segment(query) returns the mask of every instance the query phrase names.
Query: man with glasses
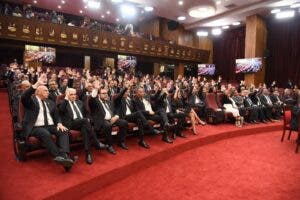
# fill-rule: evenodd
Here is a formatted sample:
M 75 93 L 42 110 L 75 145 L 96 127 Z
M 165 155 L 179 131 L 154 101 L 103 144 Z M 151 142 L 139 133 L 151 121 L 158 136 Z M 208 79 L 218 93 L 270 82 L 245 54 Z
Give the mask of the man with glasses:
M 112 145 L 112 126 L 115 125 L 119 127 L 118 140 L 118 145 L 125 150 L 129 150 L 125 143 L 127 133 L 128 125 L 127 121 L 119 118 L 119 117 L 115 112 L 113 106 L 109 100 L 108 91 L 105 89 L 101 88 L 100 83 L 97 79 L 94 83 L 94 89 L 92 92 L 91 97 L 89 101 L 89 106 L 91 111 L 91 115 L 94 123 L 95 131 L 100 131 L 104 134 L 106 138 L 106 142 L 108 146 L 107 150 L 112 154 L 116 154 L 116 153 Z

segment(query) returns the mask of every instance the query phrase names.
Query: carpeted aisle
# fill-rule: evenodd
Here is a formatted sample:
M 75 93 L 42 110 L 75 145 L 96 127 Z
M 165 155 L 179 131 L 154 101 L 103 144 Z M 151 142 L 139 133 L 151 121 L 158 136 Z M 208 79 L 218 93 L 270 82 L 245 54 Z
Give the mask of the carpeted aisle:
M 227 200 L 300 200 L 300 154 L 295 154 L 293 142 L 280 143 L 278 139 L 280 138 L 282 132 L 277 131 L 258 135 L 253 135 L 226 140 L 194 149 L 178 155 L 164 162 L 158 164 L 103 189 L 84 198 L 85 200 L 92 199 L 110 200 L 114 199 L 131 200 L 150 199 L 173 200 L 178 199 L 193 200 L 197 199 L 206 200 L 214 200 L 218 199 Z

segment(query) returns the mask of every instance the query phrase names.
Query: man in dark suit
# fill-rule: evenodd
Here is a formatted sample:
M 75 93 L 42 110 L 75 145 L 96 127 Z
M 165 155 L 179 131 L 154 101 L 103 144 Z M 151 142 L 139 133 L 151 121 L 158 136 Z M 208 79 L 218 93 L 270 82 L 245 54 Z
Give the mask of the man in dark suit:
M 166 127 L 170 126 L 169 121 L 174 122 L 175 119 L 179 119 L 178 120 L 177 124 L 172 128 L 174 128 L 174 132 L 173 137 L 175 140 L 176 136 L 179 136 L 185 138 L 186 136 L 180 131 L 183 129 L 185 120 L 185 115 L 182 113 L 176 113 L 176 109 L 174 108 L 172 97 L 172 91 L 167 91 L 167 88 L 160 89 L 160 85 L 159 85 L 155 88 L 156 92 L 155 95 L 150 98 L 152 99 L 155 106 L 155 112 L 156 112 L 161 116 L 164 123 L 164 127 Z
M 21 101 L 24 107 L 23 131 L 26 138 L 30 136 L 34 136 L 39 139 L 43 143 L 54 158 L 57 163 L 62 165 L 65 167 L 71 167 L 75 161 L 68 157 L 69 149 L 69 137 L 67 133 L 67 128 L 62 125 L 61 121 L 57 112 L 55 103 L 48 99 L 49 93 L 48 88 L 44 85 L 47 83 L 47 79 L 46 74 L 42 74 L 39 78 L 37 82 L 24 92 L 21 97 Z M 54 142 L 51 137 L 52 134 L 58 138 L 59 148 Z
M 264 88 L 262 94 L 260 96 L 261 103 L 264 105 L 265 109 L 266 116 L 269 121 L 273 121 L 273 119 L 274 119 L 278 120 L 279 116 L 278 112 L 275 108 L 270 98 L 268 89 Z
M 89 105 L 91 112 L 91 114 L 94 124 L 95 131 L 99 131 L 101 130 L 104 134 L 106 138 L 106 142 L 108 146 L 107 150 L 112 154 L 116 154 L 116 153 L 112 145 L 112 136 L 111 134 L 112 130 L 112 126 L 116 125 L 120 129 L 118 134 L 119 138 L 118 144 L 122 149 L 129 150 L 125 143 L 126 136 L 127 134 L 128 124 L 126 120 L 120 118 L 116 113 L 113 106 L 109 100 L 108 91 L 105 89 L 101 89 L 100 83 L 97 79 L 94 83 L 94 88 L 95 88 L 92 92 L 91 97 L 89 101 Z
M 139 87 L 136 91 L 136 96 L 133 101 L 133 102 L 135 109 L 136 110 L 140 110 L 146 118 L 147 119 L 152 120 L 156 122 L 161 124 L 161 127 L 165 126 L 164 125 L 163 121 L 159 115 L 154 112 L 151 105 L 150 100 L 145 97 L 144 87 Z M 167 143 L 171 143 L 173 142 L 169 139 L 166 131 L 163 132 L 162 140 L 166 142 Z M 157 130 L 153 130 L 153 133 L 156 134 L 155 131 Z
M 188 102 L 191 106 L 196 112 L 199 116 L 203 118 L 205 115 L 205 102 L 201 100 L 200 96 L 199 95 L 199 87 L 196 85 L 195 85 L 192 90 L 192 94 L 189 96 L 188 101 Z
M 250 123 L 258 123 L 259 116 L 259 112 L 258 109 L 259 109 L 252 101 L 249 97 L 248 94 L 249 96 L 249 91 L 245 89 L 241 91 L 241 94 L 243 98 L 243 101 L 244 107 L 248 110 L 249 114 L 249 119 L 248 119 Z
M 56 100 L 57 96 L 61 95 L 60 91 L 58 89 L 58 85 L 56 81 L 52 81 L 50 82 L 49 83 L 49 99 L 50 99 L 55 102 L 56 102 Z
M 116 111 L 120 117 L 121 119 L 125 119 L 126 121 L 135 123 L 138 124 L 140 141 L 137 143 L 141 146 L 145 148 L 150 148 L 150 146 L 145 142 L 144 137 L 144 133 L 146 129 L 150 129 L 150 127 L 147 120 L 141 111 L 138 111 L 134 110 L 133 104 L 131 99 L 129 96 L 129 82 L 125 82 L 124 84 L 124 88 L 115 96 L 114 100 L 113 100 Z
M 89 118 L 87 117 L 87 113 L 85 107 L 85 106 L 80 100 L 76 100 L 76 90 L 72 88 L 67 88 L 65 94 L 65 98 L 58 106 L 63 123 L 68 129 L 76 130 L 80 130 L 82 134 L 84 143 L 84 147 L 86 154 L 86 161 L 88 164 L 92 164 L 93 162 L 92 156 L 90 150 L 90 139 L 91 137 L 94 141 L 96 150 L 97 149 L 105 149 L 106 147 L 107 146 L 99 142 L 92 130 Z

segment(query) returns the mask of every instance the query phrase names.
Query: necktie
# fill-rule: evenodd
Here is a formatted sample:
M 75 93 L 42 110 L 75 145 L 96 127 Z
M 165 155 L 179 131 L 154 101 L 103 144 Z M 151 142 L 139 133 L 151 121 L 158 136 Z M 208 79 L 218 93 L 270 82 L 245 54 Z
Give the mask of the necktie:
M 48 121 L 47 114 L 46 105 L 44 100 L 42 100 L 43 111 L 44 119 L 44 126 L 48 126 Z
M 81 119 L 81 113 L 80 112 L 75 105 L 74 101 L 71 102 L 74 112 L 75 111 L 76 114 L 78 119 Z
M 168 110 L 169 108 L 169 112 L 173 111 L 172 110 L 168 99 L 166 99 Z
M 131 109 L 131 107 L 128 99 L 124 100 L 126 101 L 126 104 L 128 108 L 130 111 L 131 112 L 132 112 Z

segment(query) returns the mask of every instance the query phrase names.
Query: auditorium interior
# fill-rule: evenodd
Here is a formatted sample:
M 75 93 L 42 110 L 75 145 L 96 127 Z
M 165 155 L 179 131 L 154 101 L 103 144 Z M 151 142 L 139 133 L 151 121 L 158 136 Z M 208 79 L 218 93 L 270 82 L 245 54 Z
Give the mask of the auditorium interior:
M 2 160 L 0 170 L 0 199 L 6 200 L 29 199 L 128 199 L 133 200 L 148 199 L 259 200 L 300 200 L 300 194 L 300 119 L 300 16 L 300 0 L 0 0 L 0 7 L 0 156 Z

